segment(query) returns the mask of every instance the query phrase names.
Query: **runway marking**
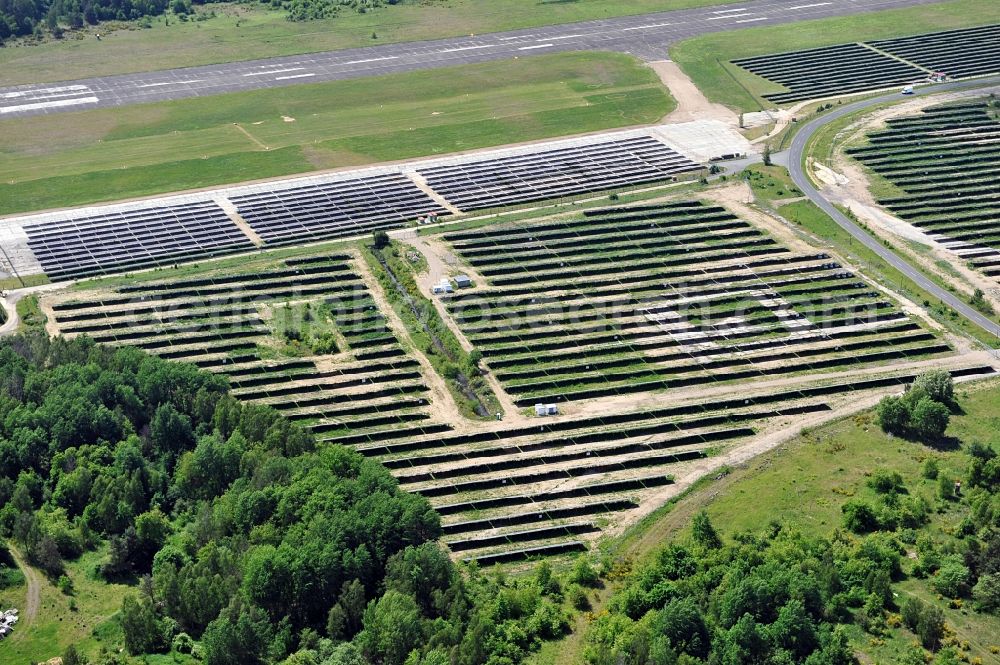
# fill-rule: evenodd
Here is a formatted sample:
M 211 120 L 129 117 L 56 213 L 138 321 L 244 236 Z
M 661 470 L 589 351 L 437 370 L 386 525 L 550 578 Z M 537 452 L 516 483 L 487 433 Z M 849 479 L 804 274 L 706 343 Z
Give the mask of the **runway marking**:
M 735 8 L 733 9 L 718 10 L 711 13 L 716 14 L 721 14 L 742 13 L 749 11 L 747 8 Z
M 388 57 L 383 57 L 350 61 L 344 62 L 338 64 L 345 65 L 360 64 L 381 61 L 391 60 L 398 59 L 400 56 L 386 56 Z
M 33 103 L 12 106 L 0 107 L 0 114 L 31 110 L 62 107 L 79 104 L 95 103 L 100 100 L 95 96 L 89 97 L 58 100 L 54 101 Z
M 463 51 L 495 47 L 497 45 L 491 45 L 478 45 L 472 46 L 460 47 L 439 51 L 439 53 L 447 53 Z
M 285 69 L 271 70 L 258 72 L 254 72 L 243 74 L 243 77 L 259 76 L 266 75 L 284 73 L 294 71 L 299 71 L 305 69 L 305 67 L 294 67 Z
M 650 29 L 662 27 L 667 27 L 673 24 L 667 23 L 662 23 L 660 24 L 654 24 L 625 28 L 621 31 L 630 31 L 646 29 Z
M 70 85 L 65 86 L 42 88 L 4 93 L 0 93 L 0 98 L 7 99 L 11 99 L 29 96 L 36 96 L 47 93 L 60 93 L 72 91 L 90 91 L 86 85 Z
M 549 41 L 552 41 L 570 39 L 582 37 L 586 35 L 579 34 L 570 35 L 553 37 L 545 38 Z M 545 39 L 540 39 L 539 41 L 545 41 Z
M 753 18 L 735 21 L 735 23 L 746 23 L 759 21 L 763 20 L 767 20 L 767 17 L 759 17 L 757 18 Z
M 195 83 L 205 81 L 202 79 L 194 79 L 196 80 L 173 81 L 152 83 L 136 86 L 139 88 L 146 88 L 163 86 L 172 85 L 179 85 Z
M 786 11 L 790 11 L 811 8 L 824 6 L 831 5 L 833 2 L 822 2 L 816 3 L 803 5 L 799 5 L 787 8 Z
M 725 15 L 709 17 L 705 20 L 711 21 L 712 20 L 718 20 L 736 18 L 745 14 L 732 14 L 730 15 Z
M 554 44 L 550 43 L 545 43 L 547 44 L 542 44 L 531 46 L 520 47 L 518 50 L 528 50 L 539 49 L 554 46 Z
M 315 73 L 305 73 L 303 74 L 292 75 L 275 77 L 275 80 L 285 80 L 303 78 L 311 77 L 315 76 Z
M 529 34 L 527 35 L 520 35 L 516 36 L 502 37 L 498 38 L 499 41 L 506 41 L 520 39 L 524 39 L 537 36 L 533 34 Z

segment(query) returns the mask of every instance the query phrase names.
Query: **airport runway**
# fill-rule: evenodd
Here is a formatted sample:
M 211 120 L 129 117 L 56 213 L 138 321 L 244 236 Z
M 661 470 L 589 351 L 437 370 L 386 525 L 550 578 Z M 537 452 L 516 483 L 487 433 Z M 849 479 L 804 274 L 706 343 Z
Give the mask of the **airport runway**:
M 346 79 L 575 50 L 603 50 L 630 53 L 649 61 L 666 59 L 669 44 L 701 34 L 932 3 L 939 0 L 751 0 L 744 3 L 581 22 L 507 32 L 429 41 L 393 44 L 250 61 L 32 85 L 0 87 L 0 118 L 54 113 L 86 109 L 112 107 L 306 83 Z M 774 44 L 774 51 L 782 50 L 781 44 Z

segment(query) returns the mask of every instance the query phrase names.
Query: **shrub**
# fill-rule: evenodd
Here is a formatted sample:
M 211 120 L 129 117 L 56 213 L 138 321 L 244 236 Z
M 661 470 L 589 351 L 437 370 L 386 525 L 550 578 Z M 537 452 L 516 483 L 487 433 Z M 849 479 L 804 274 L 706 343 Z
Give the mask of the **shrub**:
M 939 469 L 938 461 L 934 458 L 928 458 L 925 462 L 922 469 L 922 474 L 925 479 L 932 480 L 938 479 Z
M 879 519 L 873 506 L 866 502 L 858 500 L 853 500 L 846 503 L 842 506 L 845 528 L 855 533 L 868 533 L 878 530 L 879 526 Z
M 877 469 L 867 481 L 868 486 L 881 494 L 900 493 L 906 490 L 905 489 L 902 477 L 898 472 L 890 471 L 886 469 Z

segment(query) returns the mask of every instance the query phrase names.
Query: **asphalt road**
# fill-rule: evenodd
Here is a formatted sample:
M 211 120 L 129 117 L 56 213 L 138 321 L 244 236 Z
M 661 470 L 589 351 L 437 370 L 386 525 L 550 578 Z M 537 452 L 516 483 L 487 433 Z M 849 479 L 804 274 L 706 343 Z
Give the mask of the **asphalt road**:
M 788 155 L 790 176 L 798 188 L 856 240 L 871 250 L 927 292 L 990 334 L 1000 338 L 1000 327 L 956 295 L 939 286 L 914 267 L 851 220 L 823 196 L 808 177 L 803 166 L 806 147 L 815 133 L 824 126 L 845 116 L 888 101 L 902 99 L 901 93 L 892 93 L 837 107 L 805 124 L 794 137 Z M 1000 76 L 992 76 L 969 81 L 955 81 L 915 89 L 915 96 L 929 95 L 956 89 L 981 87 L 1000 84 Z
M 0 117 L 24 116 L 103 107 L 111 107 L 321 81 L 330 81 L 575 50 L 601 50 L 627 52 L 649 61 L 666 59 L 668 46 L 680 40 L 707 33 L 932 3 L 939 0 L 750 0 L 746 3 L 647 14 L 440 40 L 392 44 L 294 56 L 24 86 L 0 87 Z

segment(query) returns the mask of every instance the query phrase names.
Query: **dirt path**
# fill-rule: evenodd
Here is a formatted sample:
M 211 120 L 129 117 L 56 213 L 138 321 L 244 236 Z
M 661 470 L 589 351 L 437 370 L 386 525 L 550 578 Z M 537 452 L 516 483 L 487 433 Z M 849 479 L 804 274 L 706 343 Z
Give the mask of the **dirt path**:
M 420 364 L 424 380 L 431 393 L 430 404 L 425 408 L 435 421 L 452 424 L 458 432 L 467 428 L 470 423 L 461 413 L 442 377 L 437 372 L 414 342 L 398 313 L 388 300 L 364 259 L 353 250 L 351 250 L 354 260 L 354 266 L 358 274 L 366 285 L 380 311 L 385 315 L 388 326 L 404 346 L 412 350 L 412 356 Z
M 649 65 L 668 89 L 677 102 L 677 108 L 663 119 L 662 123 L 679 123 L 697 120 L 718 120 L 736 127 L 739 123 L 739 116 L 731 110 L 723 105 L 710 102 L 675 62 L 666 60 L 649 63 Z
M 429 292 L 432 285 L 437 283 L 443 278 L 448 276 L 460 265 L 456 257 L 449 252 L 440 241 L 416 235 L 407 235 L 399 239 L 424 256 L 428 264 L 428 270 L 424 275 L 416 275 L 418 285 Z M 511 397 L 504 391 L 500 383 L 493 374 L 487 371 L 483 376 L 494 393 L 503 410 L 505 421 L 511 424 L 522 424 L 530 420 L 521 413 Z M 466 352 L 472 351 L 475 347 L 465 336 L 453 318 L 446 309 L 439 298 L 431 297 L 431 301 L 445 325 L 450 329 Z M 469 267 L 462 265 L 461 270 L 466 274 L 480 287 L 486 283 L 486 279 Z
M 25 563 L 16 548 L 8 543 L 8 548 L 15 562 L 24 575 L 27 585 L 25 608 L 20 612 L 18 625 L 10 639 L 17 641 L 22 640 L 37 616 L 40 605 L 40 595 L 41 583 L 37 572 Z

